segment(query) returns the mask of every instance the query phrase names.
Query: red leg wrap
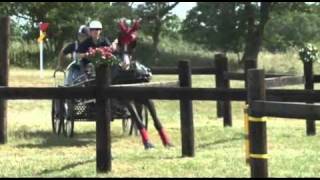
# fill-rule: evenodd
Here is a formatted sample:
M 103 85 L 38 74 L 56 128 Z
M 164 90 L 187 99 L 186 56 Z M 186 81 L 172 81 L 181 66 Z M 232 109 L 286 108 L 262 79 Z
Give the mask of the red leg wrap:
M 163 128 L 159 131 L 159 134 L 161 138 L 163 144 L 165 145 L 170 144 L 170 141 L 166 133 Z
M 149 139 L 148 134 L 148 133 L 145 128 L 142 128 L 140 131 L 141 136 L 143 143 L 147 143 Z

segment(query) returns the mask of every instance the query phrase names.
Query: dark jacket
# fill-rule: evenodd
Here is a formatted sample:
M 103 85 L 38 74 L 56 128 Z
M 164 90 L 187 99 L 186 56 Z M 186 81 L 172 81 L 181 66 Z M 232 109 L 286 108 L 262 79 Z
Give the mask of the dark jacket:
M 89 38 L 84 41 L 81 43 L 79 45 L 77 52 L 81 53 L 85 53 L 88 52 L 90 47 L 93 48 L 101 47 L 106 46 L 111 46 L 111 44 L 108 38 L 104 37 L 100 37 L 102 38 L 98 39 L 97 44 L 95 44 L 92 38 Z M 86 58 L 82 59 L 82 61 L 85 65 L 86 64 L 90 62 L 87 58 Z

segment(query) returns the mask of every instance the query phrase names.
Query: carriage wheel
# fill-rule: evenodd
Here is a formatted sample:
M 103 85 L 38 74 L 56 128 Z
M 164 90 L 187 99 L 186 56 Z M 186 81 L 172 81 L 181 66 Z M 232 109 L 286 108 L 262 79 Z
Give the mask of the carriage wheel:
M 52 102 L 52 109 L 51 113 L 52 125 L 53 133 L 56 134 L 60 135 L 63 128 L 63 118 L 64 114 L 63 102 L 60 100 L 53 99 Z
M 122 126 L 123 134 L 126 134 L 129 130 L 129 121 L 131 121 L 131 119 L 129 118 L 123 118 L 122 121 Z
M 73 114 L 74 106 L 73 101 L 69 100 L 67 100 L 64 104 L 66 115 L 63 121 L 63 131 L 65 136 L 68 137 L 73 137 L 74 133 L 74 119 Z

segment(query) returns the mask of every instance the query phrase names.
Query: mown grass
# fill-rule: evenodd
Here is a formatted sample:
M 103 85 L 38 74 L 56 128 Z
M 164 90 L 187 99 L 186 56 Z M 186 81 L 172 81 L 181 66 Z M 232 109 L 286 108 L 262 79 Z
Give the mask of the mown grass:
M 91 122 L 75 122 L 75 137 L 71 139 L 61 136 L 53 135 L 51 127 L 51 100 L 9 100 L 8 105 L 8 143 L 0 146 L 0 177 L 7 177 L 250 177 L 250 168 L 245 163 L 243 121 L 243 102 L 232 102 L 233 126 L 224 129 L 221 118 L 216 118 L 216 103 L 211 101 L 193 101 L 195 134 L 195 158 L 181 158 L 181 146 L 179 102 L 160 100 L 155 101 L 158 113 L 175 147 L 168 149 L 163 147 L 157 133 L 150 122 L 149 130 L 150 138 L 157 148 L 150 150 L 144 150 L 140 137 L 128 136 L 122 132 L 121 121 L 117 120 L 112 122 L 112 172 L 105 174 L 96 174 L 95 149 L 95 124 Z M 268 118 L 268 151 L 271 157 L 269 161 L 269 175 L 273 177 L 320 177 L 319 135 L 308 137 L 305 132 L 305 120 L 291 120 L 279 118 Z M 40 79 L 38 70 L 26 70 L 13 67 L 10 71 L 10 86 L 20 87 L 35 86 L 39 87 L 54 86 L 54 81 L 52 77 L 53 70 L 45 70 L 44 79 Z M 193 87 L 214 87 L 214 76 L 203 76 L 193 76 Z M 153 81 L 177 80 L 178 76 L 170 76 L 158 75 L 153 77 Z M 243 83 L 238 81 L 231 81 L 231 88 L 243 87 Z M 291 59 L 286 65 L 294 68 L 296 61 Z M 302 88 L 302 86 L 291 86 L 290 88 Z M 274 61 L 266 59 L 265 63 Z M 295 68 L 294 73 L 300 70 Z

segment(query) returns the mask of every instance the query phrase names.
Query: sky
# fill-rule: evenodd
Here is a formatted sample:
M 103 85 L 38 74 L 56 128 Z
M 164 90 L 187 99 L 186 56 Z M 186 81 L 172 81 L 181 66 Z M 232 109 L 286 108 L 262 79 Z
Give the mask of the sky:
M 185 19 L 188 12 L 190 10 L 195 6 L 196 6 L 196 2 L 180 2 L 172 11 L 172 13 L 176 14 L 181 20 L 184 20 Z
M 184 20 L 185 19 L 188 12 L 190 10 L 195 6 L 197 2 L 179 2 L 177 6 L 173 9 L 172 8 L 172 13 L 177 15 L 181 20 Z M 135 2 L 134 5 L 135 6 L 139 5 L 137 4 L 145 3 L 143 2 Z

